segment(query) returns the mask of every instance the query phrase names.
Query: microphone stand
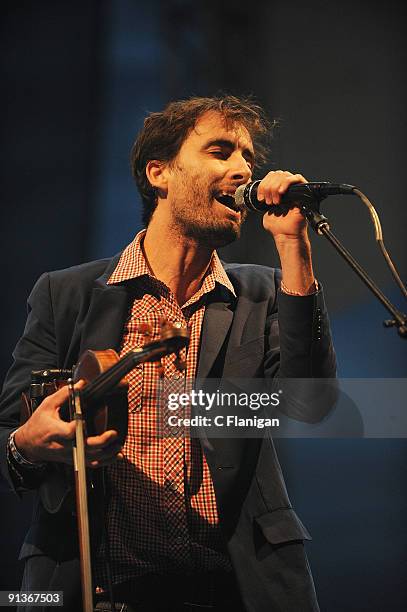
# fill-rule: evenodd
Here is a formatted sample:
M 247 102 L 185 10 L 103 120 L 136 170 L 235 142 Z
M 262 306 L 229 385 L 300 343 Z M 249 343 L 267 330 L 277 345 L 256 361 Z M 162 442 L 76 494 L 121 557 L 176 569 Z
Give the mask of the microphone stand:
M 407 316 L 396 308 L 383 293 L 369 276 L 362 266 L 358 263 L 350 253 L 330 230 L 329 221 L 320 211 L 320 204 L 321 200 L 315 199 L 309 201 L 305 204 L 301 204 L 300 209 L 308 221 L 311 226 L 318 235 L 323 235 L 329 241 L 348 264 L 393 317 L 392 319 L 383 321 L 384 327 L 396 327 L 399 335 L 404 338 L 407 338 Z

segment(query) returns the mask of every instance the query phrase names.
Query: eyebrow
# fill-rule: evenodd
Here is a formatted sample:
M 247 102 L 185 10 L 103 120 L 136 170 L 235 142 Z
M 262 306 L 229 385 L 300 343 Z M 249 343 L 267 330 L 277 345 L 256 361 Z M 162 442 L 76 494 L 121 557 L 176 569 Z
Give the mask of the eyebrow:
M 204 144 L 203 149 L 206 149 L 212 146 L 218 146 L 233 150 L 236 148 L 235 144 L 232 140 L 224 139 L 214 139 L 209 141 Z M 248 158 L 254 163 L 255 159 L 254 151 L 247 147 L 243 149 L 243 155 Z

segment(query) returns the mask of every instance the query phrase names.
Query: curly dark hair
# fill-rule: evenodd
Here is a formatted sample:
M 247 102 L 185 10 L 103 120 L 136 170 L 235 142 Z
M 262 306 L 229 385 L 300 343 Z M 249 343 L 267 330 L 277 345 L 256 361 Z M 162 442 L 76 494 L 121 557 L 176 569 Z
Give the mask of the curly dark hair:
M 224 118 L 227 128 L 237 123 L 243 125 L 250 134 L 255 148 L 256 166 L 262 165 L 267 159 L 268 147 L 266 143 L 271 133 L 272 124 L 267 119 L 262 108 L 249 97 L 241 98 L 229 95 L 213 97 L 194 97 L 184 100 L 172 102 L 161 112 L 153 112 L 145 119 L 143 128 L 140 132 L 131 150 L 131 161 L 132 173 L 135 180 L 143 202 L 143 212 L 142 219 L 147 227 L 150 221 L 157 204 L 157 196 L 156 191 L 147 179 L 146 172 L 147 163 L 152 160 L 167 162 L 172 161 L 177 155 L 183 143 L 202 115 L 210 111 L 215 111 L 221 114 Z

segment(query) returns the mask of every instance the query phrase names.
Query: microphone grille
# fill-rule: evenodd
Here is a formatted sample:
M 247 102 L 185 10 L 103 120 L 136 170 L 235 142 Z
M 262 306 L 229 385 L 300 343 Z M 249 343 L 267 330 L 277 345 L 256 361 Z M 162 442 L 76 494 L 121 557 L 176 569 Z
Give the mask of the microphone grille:
M 245 207 L 244 194 L 246 186 L 247 185 L 240 185 L 237 189 L 234 195 L 234 197 L 236 204 L 239 208 L 243 208 Z

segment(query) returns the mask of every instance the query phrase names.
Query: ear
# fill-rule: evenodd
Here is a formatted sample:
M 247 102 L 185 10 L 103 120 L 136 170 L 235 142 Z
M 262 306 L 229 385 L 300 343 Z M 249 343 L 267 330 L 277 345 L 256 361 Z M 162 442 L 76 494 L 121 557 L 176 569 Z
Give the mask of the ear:
M 151 185 L 156 189 L 160 197 L 165 198 L 167 194 L 168 188 L 168 174 L 167 163 L 162 161 L 156 160 L 150 160 L 146 166 L 146 176 Z

